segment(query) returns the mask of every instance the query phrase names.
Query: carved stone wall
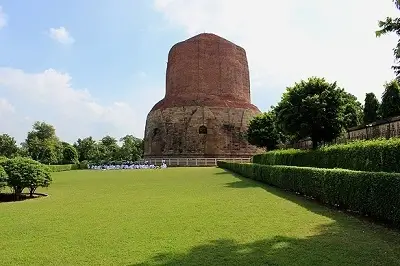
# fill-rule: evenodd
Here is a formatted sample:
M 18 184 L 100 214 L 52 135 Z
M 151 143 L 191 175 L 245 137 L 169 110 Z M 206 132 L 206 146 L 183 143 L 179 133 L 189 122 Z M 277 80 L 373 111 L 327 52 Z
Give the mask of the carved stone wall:
M 166 96 L 154 106 L 148 115 L 146 123 L 144 143 L 144 157 L 249 157 L 260 151 L 247 142 L 244 136 L 249 120 L 261 111 L 250 102 L 250 86 L 248 65 L 245 50 L 229 41 L 213 34 L 201 34 L 175 45 L 169 51 L 166 75 Z

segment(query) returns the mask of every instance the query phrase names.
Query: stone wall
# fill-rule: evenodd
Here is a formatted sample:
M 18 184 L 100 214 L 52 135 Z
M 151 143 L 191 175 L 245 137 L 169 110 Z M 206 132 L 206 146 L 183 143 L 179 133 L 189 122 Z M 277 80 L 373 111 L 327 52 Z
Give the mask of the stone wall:
M 225 157 L 250 157 L 255 154 L 262 151 L 249 144 L 245 138 L 244 134 L 246 131 L 249 120 L 258 112 L 253 110 L 238 108 L 212 107 L 190 106 L 192 107 L 176 107 L 153 111 L 148 114 L 145 135 L 145 157 L 208 157 L 212 158 Z

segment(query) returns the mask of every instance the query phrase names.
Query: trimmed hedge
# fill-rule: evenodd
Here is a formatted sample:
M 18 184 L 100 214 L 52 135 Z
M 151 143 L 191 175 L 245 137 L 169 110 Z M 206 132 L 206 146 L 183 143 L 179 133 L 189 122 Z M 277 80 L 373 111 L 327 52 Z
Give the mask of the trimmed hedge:
M 56 165 L 47 165 L 51 172 L 59 172 L 66 171 L 77 170 L 82 169 L 80 170 L 87 169 L 88 169 L 88 163 L 85 161 L 84 161 L 77 164 Z
M 58 172 L 75 170 L 82 169 L 87 169 L 89 168 L 88 163 L 87 161 L 83 161 L 77 164 L 73 164 L 57 165 L 45 165 L 50 172 Z M 1 156 L 0 157 L 0 164 L 5 161 L 9 160 L 8 158 Z M 23 158 L 25 158 L 24 156 Z M 27 156 L 26 158 L 28 158 Z
M 51 172 L 59 172 L 66 171 L 75 170 L 79 169 L 79 165 L 77 164 L 68 164 L 64 165 L 47 165 L 47 166 Z
M 383 139 L 356 141 L 346 144 L 339 144 L 325 147 L 315 150 L 299 150 L 293 149 L 272 151 L 263 154 L 253 156 L 253 163 L 269 165 L 281 165 L 304 166 L 322 168 L 338 168 L 362 171 L 381 172 L 395 172 L 400 173 L 400 138 L 394 138 L 390 139 Z
M 305 167 L 274 165 L 246 164 L 222 162 L 220 160 L 217 165 L 222 168 L 230 170 L 244 176 L 267 184 L 315 198 L 320 202 L 373 217 L 380 220 L 400 226 L 400 174 L 396 173 L 372 172 L 365 172 L 342 169 L 325 169 Z

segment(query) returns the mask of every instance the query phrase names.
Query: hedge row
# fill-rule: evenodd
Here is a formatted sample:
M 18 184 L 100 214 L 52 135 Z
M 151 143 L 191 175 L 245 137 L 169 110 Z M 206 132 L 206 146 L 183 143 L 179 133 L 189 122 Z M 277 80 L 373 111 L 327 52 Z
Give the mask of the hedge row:
M 219 161 L 217 166 L 235 172 L 245 177 L 260 181 L 264 183 L 312 197 L 321 202 L 327 204 L 348 210 L 358 212 L 395 225 L 400 227 L 400 174 L 396 173 L 372 172 L 365 172 L 342 169 L 325 169 L 305 167 L 275 165 L 245 164 L 223 162 Z
M 79 169 L 79 165 L 75 164 L 67 164 L 65 165 L 47 165 L 51 172 L 59 172 L 66 171 L 75 170 Z
M 49 168 L 51 172 L 58 172 L 74 170 L 83 169 L 88 169 L 88 163 L 86 162 L 82 162 L 78 164 L 74 164 L 58 165 L 48 165 Z
M 299 150 L 293 149 L 272 151 L 264 154 L 257 155 L 253 157 L 253 162 L 258 164 L 275 165 L 281 165 L 304 166 L 322 168 L 338 168 L 362 171 L 381 172 L 396 172 L 400 173 L 400 148 L 400 138 L 393 138 L 388 140 L 384 139 L 356 141 L 346 144 L 339 144 L 325 147 L 315 150 Z

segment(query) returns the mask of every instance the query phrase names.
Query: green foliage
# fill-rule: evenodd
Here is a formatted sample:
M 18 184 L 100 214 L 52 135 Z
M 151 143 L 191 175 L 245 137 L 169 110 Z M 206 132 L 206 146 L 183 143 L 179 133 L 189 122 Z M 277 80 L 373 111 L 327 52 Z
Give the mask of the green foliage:
M 247 138 L 250 144 L 263 148 L 267 148 L 267 150 L 271 150 L 275 149 L 278 143 L 279 139 L 279 134 L 275 125 L 276 118 L 274 112 L 266 112 L 255 117 L 250 121 L 247 132 Z
M 75 147 L 68 143 L 64 142 L 62 142 L 63 150 L 63 158 L 62 163 L 65 164 L 76 164 L 79 162 L 78 159 L 78 153 Z
M 345 92 L 343 92 L 344 109 L 343 110 L 344 128 L 346 129 L 357 126 L 361 124 L 362 124 L 363 116 L 363 110 L 362 105 L 357 99 L 355 96 L 349 93 Z
M 34 123 L 32 131 L 28 132 L 27 138 L 24 145 L 26 147 L 31 158 L 42 163 L 47 164 L 56 164 L 62 161 L 62 146 L 55 133 L 55 129 L 52 125 L 37 121 Z
M 252 161 L 255 163 L 271 165 L 281 165 L 304 166 L 323 168 L 341 168 L 361 171 L 386 172 L 395 172 L 400 173 L 400 143 L 400 138 L 393 138 L 388 140 L 386 139 L 364 140 L 356 141 L 345 144 L 340 144 L 328 146 L 315 150 L 297 150 L 293 149 L 274 151 L 254 156 Z
M 385 86 L 385 90 L 382 96 L 381 107 L 382 118 L 387 118 L 400 115 L 400 87 L 398 81 L 394 80 L 384 85 Z
M 0 164 L 0 193 L 1 191 L 7 184 L 7 174 L 2 166 Z
M 400 36 L 400 18 L 395 18 L 387 17 L 385 21 L 379 21 L 378 24 L 379 28 L 380 29 L 375 32 L 377 37 L 391 33 L 394 33 Z M 399 39 L 396 46 L 393 50 L 396 64 L 391 67 L 394 71 L 396 75 L 396 79 L 400 81 L 400 67 L 399 63 L 400 57 L 400 39 Z M 392 0 L 395 4 L 397 9 L 400 9 L 400 1 L 398 0 Z
M 8 160 L 8 158 L 4 156 L 0 156 L 0 166 L 2 163 L 3 162 L 7 160 Z
M 108 162 L 113 161 L 135 161 L 139 159 L 143 156 L 143 141 L 131 135 L 127 135 L 119 140 L 122 142 L 122 147 L 118 146 L 118 140 L 110 136 L 106 136 L 97 142 L 91 136 L 83 139 L 79 139 L 72 145 L 66 142 L 61 142 L 57 136 L 55 129 L 52 125 L 38 121 L 33 124 L 33 129 L 28 133 L 25 141 L 21 143 L 21 147 L 16 146 L 15 139 L 6 134 L 0 135 L 0 156 L 14 157 L 16 156 L 29 157 L 38 162 L 48 165 L 56 165 L 52 171 L 64 171 L 71 166 L 62 167 L 58 167 L 58 165 L 66 164 L 69 165 L 78 165 L 71 168 L 87 169 L 89 162 L 98 163 L 102 161 Z M 79 164 L 80 161 L 85 163 Z
M 364 124 L 368 124 L 378 120 L 379 116 L 380 104 L 377 98 L 374 93 L 366 93 L 363 112 L 363 120 Z
M 3 134 L 1 135 L 0 136 L 0 156 L 5 156 L 9 158 L 16 156 L 18 152 L 18 147 L 16 143 L 15 139 L 7 134 Z
M 400 174 L 396 173 L 370 172 L 363 172 L 340 169 L 324 169 L 314 168 L 276 165 L 242 164 L 236 163 L 218 162 L 219 167 L 231 170 L 248 178 L 260 181 L 264 183 L 312 197 L 323 203 L 360 213 L 387 222 L 400 226 L 400 197 L 397 195 L 400 190 Z
M 86 161 L 84 160 L 91 161 L 96 161 L 98 156 L 98 149 L 96 141 L 91 137 L 86 137 L 88 138 L 80 139 L 80 137 L 74 145 L 78 153 L 79 159 L 79 161 Z
M 350 94 L 345 93 L 343 89 L 337 87 L 336 82 L 330 84 L 323 78 L 312 77 L 305 81 L 303 80 L 291 87 L 289 87 L 283 95 L 281 100 L 278 104 L 275 109 L 277 116 L 277 122 L 285 134 L 293 136 L 298 139 L 309 137 L 312 139 L 314 149 L 323 141 L 329 142 L 339 136 L 346 125 L 346 123 L 350 124 L 351 120 L 354 115 L 351 115 L 352 109 L 356 110 L 357 108 L 354 104 L 348 102 L 351 100 Z M 346 105 L 349 113 L 346 121 L 345 119 Z
M 90 168 L 89 167 L 89 165 L 88 161 L 83 161 L 78 164 L 78 168 L 82 170 Z
M 122 141 L 122 146 L 119 151 L 119 159 L 131 161 L 135 161 L 139 159 L 142 155 L 143 151 L 143 142 L 141 139 L 137 138 L 132 135 L 127 135 L 120 139 L 121 143 Z
M 19 196 L 25 188 L 29 188 L 31 197 L 35 191 L 39 187 L 45 187 L 49 186 L 52 180 L 47 166 L 45 166 L 38 162 L 29 158 L 18 157 L 6 160 L 1 163 L 1 165 L 4 169 L 7 175 L 7 184 L 13 191 L 18 199 Z
M 66 164 L 62 165 L 47 165 L 47 169 L 48 168 L 50 172 L 59 172 L 75 170 L 81 169 L 80 166 L 80 164 Z
M 103 160 L 110 161 L 119 157 L 119 147 L 117 143 L 117 139 L 114 138 L 110 136 L 106 136 L 101 139 L 99 144 L 98 145 L 99 159 Z

